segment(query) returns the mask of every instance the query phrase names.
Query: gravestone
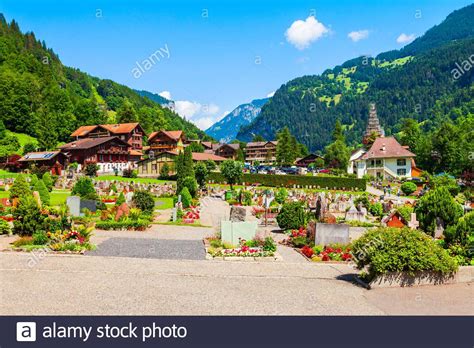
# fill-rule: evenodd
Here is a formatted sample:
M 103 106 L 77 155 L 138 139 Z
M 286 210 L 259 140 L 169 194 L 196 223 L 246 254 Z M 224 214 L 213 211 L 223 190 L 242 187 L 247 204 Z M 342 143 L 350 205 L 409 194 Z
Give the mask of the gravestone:
M 80 216 L 81 212 L 81 200 L 79 196 L 71 196 L 67 197 L 66 203 L 72 216 Z
M 411 218 L 409 222 L 408 223 L 408 227 L 410 227 L 412 229 L 417 229 L 419 226 L 419 222 L 418 222 L 416 217 L 416 213 L 411 213 Z
M 345 244 L 349 244 L 349 226 L 344 224 L 336 224 L 316 223 L 316 228 L 315 245 L 326 245 L 336 243 Z
M 236 206 L 232 206 L 230 210 L 230 221 L 235 222 L 242 222 L 246 220 L 246 209 L 243 207 Z
M 93 213 L 96 212 L 97 208 L 97 202 L 94 200 L 82 200 L 81 198 L 80 203 L 80 212 L 82 213 L 83 209 L 87 209 L 91 212 Z M 81 214 L 82 217 L 83 214 Z
M 221 221 L 221 240 L 224 242 L 229 242 L 237 246 L 241 239 L 246 240 L 250 240 L 254 238 L 257 232 L 258 222 L 256 221 L 235 222 L 229 221 Z

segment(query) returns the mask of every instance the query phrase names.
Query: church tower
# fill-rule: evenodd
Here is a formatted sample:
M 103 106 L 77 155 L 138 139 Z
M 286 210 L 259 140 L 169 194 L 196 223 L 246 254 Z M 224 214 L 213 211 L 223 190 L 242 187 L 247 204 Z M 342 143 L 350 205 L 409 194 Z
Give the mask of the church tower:
M 383 137 L 385 134 L 383 129 L 380 125 L 380 123 L 377 114 L 375 103 L 371 103 L 370 105 L 368 122 L 365 133 L 364 134 L 363 140 L 363 144 L 367 144 L 371 142 L 371 139 L 373 142 L 373 137 Z

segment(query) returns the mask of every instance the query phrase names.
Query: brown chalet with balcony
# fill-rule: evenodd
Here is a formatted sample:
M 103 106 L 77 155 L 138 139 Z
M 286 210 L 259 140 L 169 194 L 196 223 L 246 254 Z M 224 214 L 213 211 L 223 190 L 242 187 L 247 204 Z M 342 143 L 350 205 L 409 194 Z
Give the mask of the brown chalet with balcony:
M 143 147 L 143 137 L 145 133 L 143 129 L 139 123 L 123 123 L 119 124 L 106 124 L 100 125 L 82 126 L 70 135 L 77 140 L 91 138 L 116 137 L 130 145 L 129 150 L 129 159 L 131 162 L 141 160 Z
M 179 152 L 183 151 L 186 139 L 183 131 L 169 131 L 162 130 L 151 133 L 148 139 L 149 151 L 150 152 L 152 151 L 155 155 L 161 153 L 169 151 L 174 152 Z
M 130 163 L 130 144 L 115 136 L 79 139 L 64 145 L 60 147 L 61 152 L 67 157 L 69 163 L 77 162 L 79 165 L 84 166 L 91 163 L 97 164 L 101 173 L 112 172 L 116 170 L 121 171 L 129 167 Z

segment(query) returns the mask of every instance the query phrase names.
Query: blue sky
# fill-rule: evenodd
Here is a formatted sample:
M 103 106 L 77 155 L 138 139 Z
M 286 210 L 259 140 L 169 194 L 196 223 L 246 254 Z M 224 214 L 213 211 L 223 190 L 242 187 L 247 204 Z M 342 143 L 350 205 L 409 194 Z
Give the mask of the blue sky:
M 452 11 L 469 4 L 473 0 L 461 0 L 337 1 L 257 1 L 214 0 L 180 1 L 141 1 L 92 1 L 88 0 L 52 1 L 48 0 L 36 1 L 0 0 L 0 10 L 8 20 L 16 19 L 23 31 L 32 31 L 59 55 L 64 64 L 78 68 L 94 76 L 111 79 L 128 86 L 170 96 L 177 101 L 178 111 L 202 128 L 206 128 L 236 106 L 254 99 L 265 97 L 291 79 L 305 75 L 318 73 L 359 55 L 375 55 L 381 52 L 402 47 L 414 37 L 421 35 L 432 26 L 439 23 Z M 138 76 L 132 70 L 157 51 L 162 52 L 150 67 Z

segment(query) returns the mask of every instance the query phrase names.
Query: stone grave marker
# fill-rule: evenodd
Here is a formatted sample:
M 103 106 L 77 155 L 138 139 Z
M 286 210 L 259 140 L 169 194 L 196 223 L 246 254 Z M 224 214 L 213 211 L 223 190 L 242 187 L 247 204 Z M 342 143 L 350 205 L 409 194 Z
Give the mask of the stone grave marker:
M 344 224 L 335 224 L 317 223 L 316 228 L 315 245 L 326 245 L 336 243 L 345 244 L 349 244 L 349 226 Z

